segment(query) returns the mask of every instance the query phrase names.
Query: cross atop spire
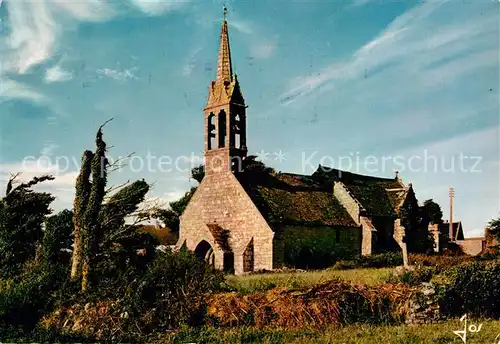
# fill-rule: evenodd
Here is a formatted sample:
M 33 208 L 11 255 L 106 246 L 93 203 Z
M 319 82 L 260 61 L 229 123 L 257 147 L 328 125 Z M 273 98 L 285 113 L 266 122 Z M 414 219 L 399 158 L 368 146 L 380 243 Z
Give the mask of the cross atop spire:
M 232 68 L 230 51 L 229 42 L 228 31 L 226 18 L 227 12 L 227 8 L 224 6 L 223 12 L 224 16 L 221 33 L 219 52 L 218 58 L 216 82 L 219 83 L 232 82 Z

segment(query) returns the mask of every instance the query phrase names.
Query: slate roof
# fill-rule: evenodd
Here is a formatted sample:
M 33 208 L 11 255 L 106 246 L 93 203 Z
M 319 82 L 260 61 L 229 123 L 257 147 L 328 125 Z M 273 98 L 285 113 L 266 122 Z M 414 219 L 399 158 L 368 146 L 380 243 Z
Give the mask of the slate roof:
M 370 216 L 396 216 L 399 211 L 399 207 L 406 197 L 407 191 L 405 185 L 399 180 L 395 178 L 385 178 L 363 175 L 326 167 L 320 165 L 312 177 L 332 187 L 335 181 L 339 181 L 343 183 L 351 193 L 361 204 Z
M 354 227 L 358 226 L 343 207 L 332 194 L 333 189 L 325 186 L 309 176 L 285 173 L 263 173 L 256 178 L 240 180 L 259 210 L 270 224 L 282 224 L 312 226 L 337 226 Z

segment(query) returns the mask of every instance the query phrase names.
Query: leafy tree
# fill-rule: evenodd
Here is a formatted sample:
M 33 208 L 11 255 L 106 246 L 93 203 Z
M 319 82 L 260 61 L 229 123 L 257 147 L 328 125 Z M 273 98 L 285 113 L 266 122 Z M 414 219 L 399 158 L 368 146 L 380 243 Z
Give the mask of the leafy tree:
M 496 218 L 489 221 L 486 231 L 486 237 L 488 241 L 492 241 L 496 239 L 498 241 L 500 241 L 500 217 Z
M 421 209 L 423 220 L 423 222 L 435 224 L 441 224 L 443 221 L 442 216 L 443 218 L 443 214 L 440 206 L 431 199 L 429 199 L 425 201 Z
M 116 230 L 125 226 L 125 218 L 138 210 L 138 205 L 143 202 L 150 187 L 144 180 L 138 180 L 122 188 L 110 197 L 102 206 L 100 214 L 100 223 L 103 233 L 104 242 L 116 240 L 119 236 L 121 232 Z
M 125 218 L 135 212 L 149 190 L 149 185 L 143 180 L 135 182 L 122 188 L 114 194 L 105 202 L 108 171 L 109 166 L 106 154 L 107 148 L 103 139 L 102 126 L 97 131 L 95 142 L 96 146 L 95 152 L 87 151 L 83 153 L 81 170 L 77 179 L 74 204 L 75 208 L 74 219 L 75 228 L 73 257 L 71 275 L 72 280 L 81 282 L 81 291 L 86 291 L 91 284 L 95 282 L 96 271 L 103 260 L 110 256 L 106 252 L 114 244 L 129 237 L 136 237 L 134 232 L 135 227 L 125 224 Z
M 426 215 L 420 207 L 414 202 L 408 202 L 402 206 L 400 210 L 401 218 L 401 223 L 405 229 L 405 234 L 408 251 L 414 253 L 427 253 L 433 251 L 434 241 L 428 229 L 428 222 L 426 219 Z
M 102 234 L 100 226 L 99 217 L 102 203 L 104 199 L 107 180 L 107 175 L 108 161 L 106 157 L 106 144 L 102 138 L 102 125 L 98 130 L 95 141 L 96 145 L 96 149 L 91 161 L 91 175 L 92 179 L 89 197 L 84 212 L 80 214 L 80 223 L 82 223 L 83 251 L 82 278 L 82 291 L 86 291 L 88 287 L 89 281 L 93 276 L 92 268 L 97 254 L 98 246 Z
M 77 178 L 75 186 L 76 189 L 74 201 L 74 238 L 73 253 L 71 274 L 70 276 L 72 280 L 75 280 L 81 276 L 81 271 L 83 259 L 83 228 L 84 224 L 83 220 L 90 195 L 91 185 L 90 177 L 91 173 L 91 164 L 94 153 L 86 149 L 83 154 L 81 164 L 80 172 Z
M 45 222 L 45 228 L 41 248 L 41 252 L 40 256 L 42 261 L 50 264 L 55 263 L 69 263 L 70 254 L 67 252 L 71 252 L 71 246 L 73 238 L 72 236 L 74 229 L 73 217 L 74 215 L 72 211 L 65 209 L 57 214 L 47 218 Z
M 195 167 L 191 169 L 191 177 L 199 183 L 201 183 L 202 180 L 205 174 L 205 172 L 204 165 L 202 164 L 200 165 Z
M 31 181 L 14 186 L 18 175 L 14 175 L 8 182 L 6 195 L 0 201 L 0 274 L 4 276 L 11 276 L 19 273 L 26 262 L 35 258 L 37 253 L 38 247 L 43 235 L 43 226 L 46 216 L 52 212 L 50 205 L 55 198 L 48 193 L 42 192 L 36 192 L 32 189 L 36 184 L 55 179 L 51 176 L 34 177 Z
M 176 233 L 179 231 L 180 217 L 182 214 L 197 188 L 198 187 L 192 187 L 189 191 L 184 194 L 179 200 L 175 201 L 169 203 L 169 209 L 160 209 L 156 211 L 153 217 L 158 219 L 162 221 L 171 231 Z

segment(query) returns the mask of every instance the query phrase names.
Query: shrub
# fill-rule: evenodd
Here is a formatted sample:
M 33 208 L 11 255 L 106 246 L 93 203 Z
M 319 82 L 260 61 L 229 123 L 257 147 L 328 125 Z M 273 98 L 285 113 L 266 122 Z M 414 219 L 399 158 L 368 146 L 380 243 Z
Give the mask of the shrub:
M 21 327 L 26 330 L 30 330 L 34 328 L 40 316 L 52 306 L 55 299 L 54 294 L 58 288 L 62 285 L 67 275 L 67 267 L 59 264 L 53 264 L 50 269 L 44 267 L 36 266 L 31 269 L 20 276 L 10 279 L 0 280 L 0 327 Z
M 433 255 L 413 254 L 409 256 L 409 264 L 411 265 L 422 266 L 435 267 L 438 273 L 446 269 L 457 266 L 463 263 L 470 262 L 474 261 L 477 258 L 470 256 L 465 255 L 459 256 L 453 256 Z
M 402 254 L 394 252 L 386 253 L 377 254 L 366 256 L 359 256 L 353 259 L 347 260 L 341 260 L 336 263 L 333 267 L 333 269 L 343 270 L 347 269 L 364 268 L 374 268 L 393 267 L 402 265 L 403 261 Z
M 398 274 L 394 274 L 390 275 L 387 279 L 387 283 L 403 283 L 411 286 L 415 286 L 420 284 L 423 282 L 429 282 L 437 270 L 435 267 L 422 266 L 412 270 L 406 270 Z
M 475 262 L 465 264 L 448 269 L 441 274 L 434 277 L 431 281 L 438 286 L 438 294 L 440 306 L 443 313 L 449 315 L 461 315 L 465 313 L 469 313 L 476 316 L 496 317 L 500 316 L 500 260 L 486 262 Z
M 203 319 L 205 308 L 205 302 L 204 297 L 207 292 L 223 289 L 224 278 L 223 274 L 199 259 L 191 253 L 186 251 L 172 252 L 168 251 L 164 253 L 158 253 L 154 260 L 147 266 L 147 270 L 144 275 L 129 286 L 127 292 L 127 300 L 131 311 L 139 316 L 144 326 L 150 329 L 163 329 L 178 328 L 180 324 L 186 323 L 191 325 L 200 323 Z
M 41 322 L 45 327 L 84 336 L 102 341 L 136 342 L 155 331 L 161 331 L 180 328 L 184 324 L 192 326 L 202 323 L 205 319 L 206 309 L 206 294 L 226 288 L 223 274 L 189 252 L 182 250 L 178 252 L 157 252 L 152 261 L 145 265 L 142 272 L 132 268 L 129 272 L 121 271 L 126 276 L 114 276 L 124 282 L 120 287 L 113 280 L 113 275 L 108 276 L 107 280 L 117 289 L 113 292 L 102 281 L 99 288 L 107 288 L 103 292 L 107 297 L 100 296 L 98 291 L 92 293 L 80 294 L 80 297 L 64 305 L 56 311 L 46 315 Z M 131 276 L 136 277 L 129 282 Z

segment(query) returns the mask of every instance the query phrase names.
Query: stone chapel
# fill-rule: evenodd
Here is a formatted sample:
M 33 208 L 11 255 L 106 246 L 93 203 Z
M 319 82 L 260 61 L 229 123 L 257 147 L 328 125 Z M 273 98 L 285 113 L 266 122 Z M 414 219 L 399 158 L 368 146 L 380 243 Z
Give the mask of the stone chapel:
M 403 204 L 418 204 L 411 186 L 404 185 L 400 178 L 383 178 L 366 176 L 321 166 L 310 176 L 287 173 L 261 172 L 254 178 L 244 178 L 238 170 L 247 156 L 246 105 L 239 82 L 232 69 L 227 20 L 223 19 L 217 65 L 216 79 L 210 83 L 207 101 L 204 110 L 204 137 L 205 175 L 180 218 L 179 239 L 175 248 L 185 247 L 223 271 L 238 274 L 293 265 L 294 256 L 307 261 L 308 254 L 314 254 L 313 246 L 319 243 L 328 250 L 342 256 L 358 254 L 368 255 L 377 252 L 400 250 L 405 229 L 400 225 L 399 210 Z

